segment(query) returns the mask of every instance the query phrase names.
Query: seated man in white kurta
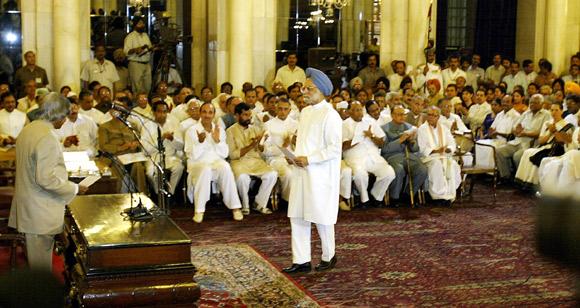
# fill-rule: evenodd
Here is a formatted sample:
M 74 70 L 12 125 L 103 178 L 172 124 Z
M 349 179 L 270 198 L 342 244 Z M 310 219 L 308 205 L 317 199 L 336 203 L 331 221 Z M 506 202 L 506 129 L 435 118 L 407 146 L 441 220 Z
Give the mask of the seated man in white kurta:
M 363 106 L 358 102 L 352 102 L 349 107 L 350 116 L 347 120 L 343 121 L 342 130 L 343 143 L 342 146 L 344 159 L 348 165 L 352 168 L 353 174 L 353 179 L 356 187 L 360 194 L 361 200 L 363 207 L 371 203 L 380 204 L 382 201 L 389 186 L 395 177 L 395 173 L 393 169 L 380 154 L 380 149 L 384 142 L 385 134 L 382 130 L 376 123 L 376 121 L 363 117 Z M 368 190 L 369 172 L 376 176 L 376 180 L 371 191 L 374 201 L 369 200 Z
M 70 112 L 61 128 L 56 131 L 60 140 L 64 147 L 64 151 L 86 151 L 91 158 L 97 155 L 98 136 L 98 128 L 95 122 L 90 117 L 79 114 L 80 107 L 76 102 L 72 102 Z
M 418 129 L 417 135 L 419 148 L 424 157 L 423 161 L 427 167 L 428 173 L 428 190 L 433 200 L 439 200 L 454 201 L 456 194 L 456 190 L 460 186 L 461 182 L 460 168 L 457 162 L 452 158 L 452 154 L 455 150 L 455 142 L 450 130 L 439 122 L 440 112 L 439 108 L 435 107 L 429 107 L 427 114 L 427 122 L 423 123 Z
M 298 123 L 293 119 L 288 116 L 291 110 L 290 102 L 285 99 L 281 99 L 276 106 L 277 117 L 270 120 L 264 124 L 265 134 L 265 138 L 263 156 L 267 163 L 278 172 L 278 175 L 281 182 L 282 194 L 282 198 L 287 201 L 289 200 L 290 186 L 290 182 L 292 173 L 292 169 L 286 160 L 284 155 L 279 148 L 280 147 L 291 150 L 292 140 L 294 139 Z
M 507 139 L 511 133 L 514 126 L 520 115 L 513 107 L 513 100 L 511 96 L 507 95 L 502 98 L 502 111 L 497 114 L 488 132 L 489 139 L 481 139 L 477 141 L 477 143 L 486 144 L 496 147 L 496 148 L 507 143 Z M 494 167 L 495 165 L 492 149 L 476 144 L 476 164 L 479 166 Z
M 236 182 L 239 194 L 242 201 L 242 213 L 247 216 L 250 212 L 250 202 L 249 193 L 252 175 L 260 178 L 261 182 L 259 190 L 255 198 L 255 204 L 254 209 L 263 214 L 272 214 L 271 210 L 267 207 L 270 194 L 277 181 L 277 172 L 264 161 L 261 156 L 262 150 L 260 144 L 264 132 L 258 127 L 251 124 L 252 112 L 249 105 L 240 102 L 235 109 L 236 123 L 227 129 L 227 142 L 229 149 L 229 156 L 232 169 L 236 178 Z
M 339 201 L 339 206 L 340 210 L 347 211 L 351 210 L 349 203 L 347 200 L 351 199 L 352 191 L 352 170 L 346 163 L 343 158 L 341 161 L 340 178 Z M 349 118 L 348 110 L 349 103 L 346 101 L 342 101 L 335 105 L 335 109 L 339 114 L 343 121 Z
M 183 140 L 179 128 L 179 124 L 172 116 L 168 116 L 168 107 L 167 103 L 161 101 L 153 104 L 153 112 L 156 122 L 146 121 L 142 129 L 141 136 L 143 145 L 146 152 L 149 153 L 155 162 L 161 164 L 161 157 L 158 148 L 159 129 L 165 150 L 165 169 L 170 171 L 169 187 L 168 191 L 173 195 L 184 170 L 181 151 L 183 150 Z M 148 160 L 146 163 L 146 174 L 156 193 L 158 192 L 156 173 L 158 173 L 156 168 L 152 162 Z
M 7 92 L 0 95 L 0 100 L 4 108 L 0 112 L 0 138 L 1 146 L 8 146 L 15 145 L 17 138 L 25 124 L 27 124 L 28 120 L 25 113 L 17 109 L 16 108 L 16 98 L 11 92 Z
M 565 149 L 566 153 L 558 157 L 547 157 L 542 160 L 538 172 L 539 184 L 542 194 L 546 194 L 561 197 L 565 197 L 575 194 L 580 197 L 580 128 L 576 128 L 571 138 L 570 142 L 566 144 Z
M 523 154 L 515 176 L 517 182 L 525 186 L 533 186 L 539 184 L 538 173 L 538 169 L 539 165 L 538 160 L 534 155 L 541 155 L 542 159 L 540 161 L 547 157 L 560 156 L 565 153 L 565 144 L 571 142 L 574 126 L 562 118 L 563 108 L 561 103 L 554 102 L 551 106 L 550 111 L 553 119 L 544 123 L 542 127 L 538 141 L 538 147 L 526 149 Z M 556 149 L 560 146 L 560 150 Z M 540 154 L 539 152 L 545 153 Z
M 194 98 L 189 100 L 187 104 L 187 109 L 186 111 L 189 117 L 181 122 L 180 125 L 180 129 L 182 133 L 184 136 L 188 129 L 198 123 L 200 119 L 200 107 L 202 103 L 202 102 Z
M 216 182 L 219 190 L 221 191 L 224 204 L 233 211 L 233 216 L 234 220 L 239 221 L 243 219 L 243 215 L 240 209 L 241 205 L 237 191 L 234 176 L 230 166 L 226 161 L 228 154 L 228 149 L 225 130 L 214 122 L 215 112 L 215 108 L 209 101 L 200 107 L 200 121 L 189 128 L 185 134 L 185 153 L 187 157 L 188 179 L 187 178 L 188 186 L 187 194 L 190 201 L 194 203 L 195 209 L 193 221 L 198 223 L 202 222 L 207 203 L 210 198 L 212 181 Z
M 496 148 L 496 153 L 497 167 L 501 178 L 506 179 L 510 178 L 512 174 L 512 162 L 516 170 L 522 158 L 523 152 L 530 147 L 532 142 L 539 136 L 543 123 L 549 121 L 550 117 L 550 113 L 542 108 L 544 97 L 540 94 L 533 94 L 529 101 L 529 109 L 518 118 L 512 131 L 515 136 L 513 140 L 508 141 L 507 143 Z

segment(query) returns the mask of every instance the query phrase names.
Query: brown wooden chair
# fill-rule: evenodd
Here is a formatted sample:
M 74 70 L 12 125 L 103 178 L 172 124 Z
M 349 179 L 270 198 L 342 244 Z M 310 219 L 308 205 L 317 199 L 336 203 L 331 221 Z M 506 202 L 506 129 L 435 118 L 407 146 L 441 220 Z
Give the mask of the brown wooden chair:
M 10 167 L 4 167 L 0 169 L 0 194 L 0 220 L 7 222 L 12 201 L 14 194 L 14 183 L 15 169 Z M 2 229 L 0 232 L 0 245 L 9 247 L 10 257 L 10 265 L 12 269 L 16 269 L 17 253 L 18 247 L 22 247 L 25 252 L 25 239 L 24 235 L 14 230 L 7 228 Z
M 464 153 L 459 152 L 459 161 L 461 168 L 461 172 L 462 180 L 460 192 L 460 199 L 462 200 L 464 196 L 465 192 L 465 187 L 466 181 L 468 176 L 485 175 L 489 175 L 493 176 L 493 185 L 492 187 L 494 202 L 496 201 L 496 190 L 498 174 L 496 155 L 495 154 L 496 150 L 494 146 L 486 144 L 476 142 L 475 145 L 482 146 L 491 148 L 494 161 L 493 167 L 487 166 L 482 166 L 477 164 L 477 152 L 478 151 L 474 150 L 473 155 L 473 164 L 470 166 L 464 166 L 463 161 L 461 158 Z M 471 199 L 472 197 L 472 193 L 475 182 L 473 178 L 470 180 L 470 184 L 469 193 Z

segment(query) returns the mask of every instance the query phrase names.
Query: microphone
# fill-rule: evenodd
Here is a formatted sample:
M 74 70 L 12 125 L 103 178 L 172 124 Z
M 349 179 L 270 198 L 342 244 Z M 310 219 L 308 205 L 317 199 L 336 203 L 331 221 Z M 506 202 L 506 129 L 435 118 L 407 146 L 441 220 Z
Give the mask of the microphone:
M 113 101 L 111 108 L 117 111 L 118 111 L 125 116 L 126 116 L 130 115 L 132 111 L 123 105 L 116 101 Z

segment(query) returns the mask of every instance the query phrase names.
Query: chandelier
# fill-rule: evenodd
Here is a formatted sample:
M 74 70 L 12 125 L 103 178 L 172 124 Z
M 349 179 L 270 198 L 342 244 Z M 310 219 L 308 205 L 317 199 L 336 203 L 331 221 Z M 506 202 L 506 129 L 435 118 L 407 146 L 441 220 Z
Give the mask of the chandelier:
M 325 13 L 327 17 L 331 17 L 334 16 L 334 9 L 341 9 L 345 6 L 349 4 L 350 0 L 310 0 L 309 2 L 310 6 L 317 6 L 325 9 L 327 13 Z
M 150 1 L 148 0 L 129 0 L 129 6 L 140 8 L 143 7 L 149 7 L 150 5 Z

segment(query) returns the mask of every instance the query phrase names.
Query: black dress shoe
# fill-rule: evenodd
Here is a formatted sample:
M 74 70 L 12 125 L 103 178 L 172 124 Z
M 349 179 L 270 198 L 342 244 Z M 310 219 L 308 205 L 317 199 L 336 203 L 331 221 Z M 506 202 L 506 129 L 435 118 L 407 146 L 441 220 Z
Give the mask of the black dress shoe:
M 289 273 L 289 274 L 293 273 L 304 272 L 310 272 L 312 268 L 310 261 L 305 263 L 299 264 L 293 264 L 289 267 L 283 269 L 282 271 L 285 273 Z
M 315 267 L 316 271 L 325 271 L 334 268 L 337 262 L 337 258 L 336 255 L 329 261 L 322 261 Z

